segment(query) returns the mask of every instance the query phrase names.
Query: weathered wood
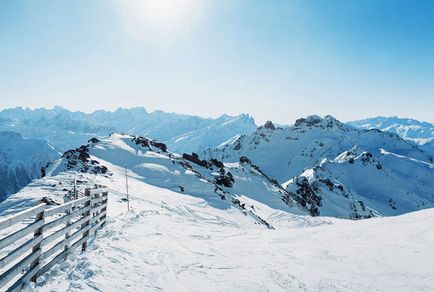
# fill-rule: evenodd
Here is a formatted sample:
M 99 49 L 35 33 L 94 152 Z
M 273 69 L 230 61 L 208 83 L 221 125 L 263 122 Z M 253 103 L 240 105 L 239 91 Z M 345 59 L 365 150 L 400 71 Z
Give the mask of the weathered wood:
M 38 229 L 44 225 L 44 222 L 41 220 L 39 220 L 14 233 L 0 240 L 0 250 L 7 246 L 24 237 Z
M 36 277 L 39 277 L 49 270 L 52 267 L 56 264 L 63 260 L 65 251 L 63 251 L 63 252 L 59 254 L 48 263 L 44 266 L 37 272 Z M 84 237 L 82 238 L 71 246 L 71 250 L 74 250 L 84 243 L 87 238 Z
M 77 209 L 73 212 L 50 222 L 45 224 L 43 227 L 43 230 L 44 232 L 55 227 L 64 223 L 73 218 L 80 216 L 84 214 L 90 209 L 89 205 L 88 207 L 83 207 L 79 209 Z
M 0 269 L 1 269 L 7 265 L 23 255 L 31 249 L 37 244 L 41 242 L 43 238 L 42 239 L 42 235 L 39 236 L 35 237 L 34 237 L 7 254 L 7 255 L 0 259 Z
M 85 203 L 91 199 L 88 197 L 84 197 L 77 200 L 71 201 L 65 204 L 54 207 L 46 210 L 44 215 L 48 217 L 58 213 L 63 213 L 67 210 L 78 205 Z
M 33 277 L 34 277 L 39 270 L 40 269 L 40 265 L 39 264 L 34 267 L 26 271 L 26 273 L 10 287 L 5 291 L 10 292 L 21 292 L 24 287 L 25 284 Z
M 27 219 L 34 216 L 43 210 L 46 206 L 46 204 L 40 204 L 38 205 L 33 207 L 26 210 L 20 212 L 14 215 L 8 217 L 4 219 L 0 220 L 0 230 L 2 230 L 11 226 L 25 219 Z
M 75 240 L 80 237 L 83 233 L 89 230 L 90 230 L 90 226 L 86 226 L 85 228 L 79 230 L 71 235 L 69 238 L 59 242 L 51 248 L 42 254 L 44 255 L 41 256 L 41 260 L 44 260 L 50 257 L 63 248 L 68 244 L 70 244 Z M 72 249 L 70 246 L 70 250 L 72 251 Z
M 105 201 L 107 200 L 107 198 L 105 195 L 104 197 L 94 198 L 92 200 L 92 206 L 96 206 L 95 205 Z
M 45 204 L 41 204 L 4 219 L 0 221 L 0 229 L 7 228 L 26 219 L 28 219 L 36 215 L 34 222 L 0 240 L 0 250 L 5 247 L 26 236 L 33 232 L 33 237 L 14 249 L 0 259 L 0 269 L 4 268 L 8 265 L 15 263 L 9 269 L 0 275 L 0 291 L 5 291 L 2 288 L 14 279 L 25 270 L 25 272 L 19 279 L 12 284 L 7 291 L 20 291 L 28 281 L 36 282 L 37 278 L 43 274 L 56 264 L 67 257 L 69 253 L 81 246 L 83 251 L 86 249 L 88 240 L 91 234 L 95 233 L 97 229 L 105 224 L 107 215 L 108 193 L 108 188 L 100 188 L 98 189 L 86 189 L 84 197 L 53 208 L 47 208 Z M 42 247 L 51 243 L 55 240 L 65 234 L 65 238 L 58 242 L 48 250 L 43 252 Z M 66 226 L 44 238 L 45 233 L 49 230 L 66 222 Z M 65 215 L 45 224 L 46 217 L 65 212 Z M 51 257 L 51 260 L 43 266 L 43 263 Z M 73 219 L 79 217 L 77 221 L 73 222 Z M 24 259 L 18 260 L 18 259 L 24 256 Z
M 38 256 L 35 260 L 30 263 L 30 268 L 31 270 L 40 265 L 41 261 L 40 262 L 40 257 L 42 254 L 42 247 L 41 242 L 37 244 L 32 248 L 32 253 L 34 253 L 38 255 Z M 36 219 L 36 220 L 41 221 L 44 225 L 44 210 L 41 211 L 41 212 L 37 214 Z M 41 227 L 34 231 L 34 237 L 37 237 L 43 235 L 43 231 L 42 226 Z M 36 282 L 36 277 L 34 276 L 30 279 L 32 282 Z
M 100 220 L 104 219 L 102 218 L 106 216 L 106 212 L 105 211 L 100 213 L 99 214 L 91 219 L 91 224 L 93 224 L 98 221 L 102 221 Z
M 27 256 L 21 261 L 16 264 L 10 268 L 4 273 L 1 275 L 0 280 L 0 288 L 3 288 L 8 282 L 19 274 L 33 261 L 39 257 L 39 253 L 33 253 L 33 252 Z
M 93 189 L 89 190 L 89 195 L 92 196 L 96 194 L 105 193 L 109 192 L 108 191 L 108 189 L 106 188 L 99 188 L 97 189 Z
M 107 206 L 106 202 L 105 204 L 101 205 L 96 207 L 91 210 L 93 213 L 96 213 L 101 210 Z
M 101 221 L 99 222 L 94 226 L 91 228 L 90 233 L 95 233 L 105 222 L 106 221 Z
M 82 241 L 83 240 L 82 246 L 82 250 L 83 252 L 86 250 L 87 246 L 87 241 L 89 237 L 89 231 L 86 231 L 83 235 Z M 84 215 L 89 219 L 85 222 L 87 223 L 82 224 L 82 228 L 87 227 L 85 226 L 90 226 L 90 222 L 92 214 L 92 210 L 90 210 Z M 92 206 L 92 202 L 90 190 L 88 189 L 85 190 L 85 195 L 90 197 L 90 199 L 86 204 L 91 207 Z
M 63 228 L 44 238 L 42 242 L 42 245 L 46 245 L 50 243 L 56 239 L 64 235 L 68 232 L 76 228 L 79 228 L 80 225 L 85 223 L 89 220 L 88 217 L 84 217 L 79 220 L 75 222 L 68 226 L 66 226 Z

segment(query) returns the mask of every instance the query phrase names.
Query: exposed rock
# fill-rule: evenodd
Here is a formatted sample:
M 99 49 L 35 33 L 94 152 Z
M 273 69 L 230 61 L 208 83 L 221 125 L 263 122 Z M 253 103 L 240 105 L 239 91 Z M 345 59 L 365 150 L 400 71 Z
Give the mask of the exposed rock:
M 264 125 L 264 128 L 267 129 L 272 130 L 276 130 L 275 126 L 274 125 L 271 121 L 267 121 Z
M 136 136 L 132 138 L 132 141 L 139 145 L 143 147 L 152 148 L 150 147 L 155 147 L 159 149 L 164 152 L 167 152 L 167 146 L 163 143 L 152 140 L 142 137 L 141 137 Z
M 209 164 L 206 160 L 201 160 L 196 153 L 192 153 L 191 155 L 184 153 L 183 156 L 183 158 L 189 161 L 206 168 L 210 165 Z

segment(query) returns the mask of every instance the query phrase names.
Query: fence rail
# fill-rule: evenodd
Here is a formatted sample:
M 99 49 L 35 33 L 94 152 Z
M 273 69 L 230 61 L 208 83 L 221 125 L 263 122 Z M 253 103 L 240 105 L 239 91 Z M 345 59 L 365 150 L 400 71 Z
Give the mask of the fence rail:
M 108 188 L 98 188 L 96 189 L 86 189 L 85 196 L 61 205 L 49 208 L 46 204 L 41 204 L 0 220 L 0 231 L 8 230 L 8 235 L 0 238 L 0 291 L 20 291 L 28 281 L 34 282 L 52 267 L 61 261 L 67 258 L 68 254 L 80 247 L 85 252 L 90 236 L 99 228 L 105 224 L 108 198 Z

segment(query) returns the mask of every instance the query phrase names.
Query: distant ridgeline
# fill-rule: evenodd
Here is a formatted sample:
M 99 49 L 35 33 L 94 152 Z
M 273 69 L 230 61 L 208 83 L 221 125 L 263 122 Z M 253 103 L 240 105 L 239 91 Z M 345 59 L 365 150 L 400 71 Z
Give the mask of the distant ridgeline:
M 93 137 L 106 137 L 112 133 L 126 133 L 149 137 L 164 142 L 175 152 L 198 152 L 208 148 L 216 147 L 238 134 L 249 134 L 256 130 L 254 119 L 245 113 L 235 117 L 227 115 L 223 115 L 215 119 L 157 111 L 149 113 L 143 108 L 119 109 L 113 112 L 99 110 L 89 114 L 81 112 L 72 112 L 58 106 L 53 109 L 37 109 L 33 110 L 20 108 L 0 110 L 0 130 L 20 132 L 24 137 L 48 140 L 59 151 L 64 151 L 78 147 Z

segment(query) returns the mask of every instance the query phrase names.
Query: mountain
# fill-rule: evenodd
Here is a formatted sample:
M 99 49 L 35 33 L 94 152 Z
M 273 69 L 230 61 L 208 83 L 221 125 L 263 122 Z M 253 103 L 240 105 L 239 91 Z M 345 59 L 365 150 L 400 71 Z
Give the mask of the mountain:
M 419 145 L 420 148 L 434 155 L 434 124 L 407 118 L 400 118 L 396 117 L 379 117 L 371 118 L 350 122 L 348 124 L 358 128 L 367 129 L 380 129 L 380 130 L 398 134 L 402 138 L 413 142 Z
M 226 194 L 227 200 L 221 200 L 219 195 L 212 190 L 209 173 L 216 172 L 192 162 L 192 155 L 182 159 L 180 155 L 171 159 L 161 143 L 127 135 L 114 135 L 107 139 L 93 140 L 77 150 L 69 151 L 48 169 L 47 176 L 36 180 L 0 204 L 0 217 L 17 212 L 35 204 L 43 197 L 63 202 L 67 201 L 75 179 L 80 195 L 85 187 L 101 184 L 108 187 L 107 224 L 92 237 L 85 253 L 75 252 L 38 279 L 36 291 L 220 291 L 431 291 L 434 274 L 434 239 L 432 235 L 434 208 L 393 217 L 380 217 L 357 221 L 290 214 L 298 208 L 290 208 L 286 211 L 272 208 L 252 198 L 244 206 L 228 202 L 234 193 Z M 235 179 L 234 188 L 247 193 L 250 189 L 242 186 L 252 180 L 258 182 L 258 199 L 266 199 L 278 193 L 266 190 L 272 186 L 262 176 L 246 165 L 244 169 L 255 173 Z M 128 167 L 129 211 L 127 211 L 124 162 L 135 162 Z M 243 170 L 236 164 L 224 164 L 225 171 L 234 168 L 241 175 Z M 263 223 L 250 212 L 253 208 L 272 228 Z M 180 164 L 188 162 L 193 169 L 190 173 Z M 185 189 L 184 193 L 177 185 L 178 176 Z M 204 174 L 204 178 L 199 178 L 194 170 Z M 6 230 L 0 230 L 2 236 Z
M 218 159 L 228 163 L 237 161 L 242 157 L 246 157 L 259 167 L 270 177 L 282 184 L 293 198 L 313 215 L 361 218 L 379 215 L 395 215 L 434 206 L 434 168 L 432 156 L 421 150 L 415 145 L 402 139 L 396 134 L 373 130 L 357 129 L 342 123 L 330 116 L 323 117 L 311 116 L 297 120 L 293 126 L 286 128 L 275 127 L 271 122 L 261 127 L 251 135 L 244 135 L 214 149 L 203 151 L 203 157 Z
M 41 169 L 47 165 L 47 163 L 54 159 L 58 158 L 59 153 L 53 149 L 53 147 L 43 140 L 29 139 L 24 139 L 19 133 L 0 131 L 0 201 L 4 200 L 11 194 L 16 192 L 29 183 L 33 179 L 41 177 Z
M 42 108 L 33 110 L 20 108 L 8 109 L 0 111 L 0 130 L 20 132 L 24 137 L 43 139 L 47 140 L 59 150 L 64 151 L 80 146 L 93 137 L 106 137 L 112 132 L 126 133 L 150 137 L 166 143 L 173 151 L 184 152 L 198 152 L 209 147 L 213 148 L 239 134 L 248 134 L 254 132 L 256 128 L 253 118 L 245 114 L 234 117 L 225 114 L 215 119 L 155 111 L 151 113 L 142 108 L 118 109 L 114 112 L 99 110 L 88 114 L 81 112 L 74 112 L 58 107 L 51 109 Z
M 185 195 L 196 197 L 206 200 L 209 205 L 222 209 L 238 208 L 251 216 L 260 223 L 273 228 L 269 221 L 272 214 L 268 213 L 270 209 L 284 211 L 296 214 L 309 214 L 308 210 L 300 206 L 281 185 L 267 176 L 256 166 L 247 161 L 225 164 L 215 159 L 205 160 L 200 159 L 196 154 L 189 154 L 185 153 L 181 155 L 168 151 L 167 146 L 160 142 L 137 136 L 122 134 L 112 134 L 109 138 L 101 139 L 93 138 L 87 144 L 75 149 L 67 151 L 57 160 L 48 166 L 46 170 L 46 177 L 52 177 L 67 172 L 90 173 L 109 177 L 119 171 L 123 172 L 125 167 L 130 172 L 141 179 L 145 183 Z

